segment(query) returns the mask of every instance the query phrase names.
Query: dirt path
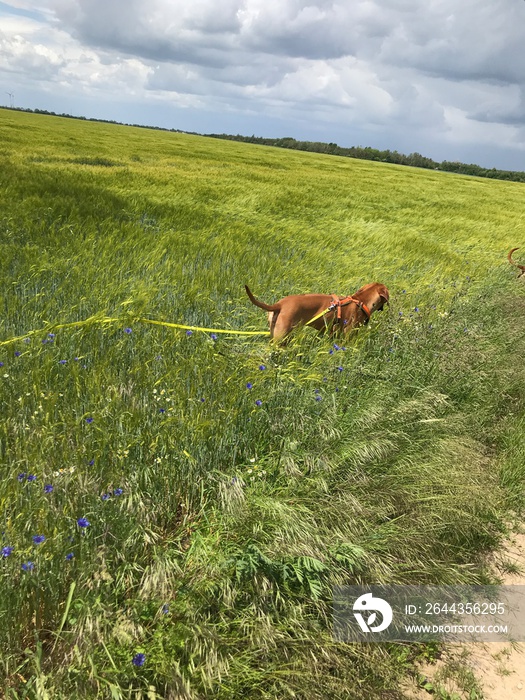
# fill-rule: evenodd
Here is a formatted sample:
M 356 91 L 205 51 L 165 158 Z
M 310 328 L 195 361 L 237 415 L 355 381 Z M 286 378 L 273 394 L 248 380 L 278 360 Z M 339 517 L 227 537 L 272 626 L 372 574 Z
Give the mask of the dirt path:
M 414 687 L 409 689 L 408 696 L 414 700 L 429 700 L 433 697 L 448 698 L 455 700 L 525 700 L 525 643 L 512 644 L 506 643 L 471 643 L 459 645 L 449 645 L 439 662 L 420 667 L 420 673 L 429 680 L 430 691 Z M 512 565 L 513 573 L 499 572 L 503 585 L 525 585 L 525 534 L 514 534 L 504 552 L 504 558 L 507 565 Z

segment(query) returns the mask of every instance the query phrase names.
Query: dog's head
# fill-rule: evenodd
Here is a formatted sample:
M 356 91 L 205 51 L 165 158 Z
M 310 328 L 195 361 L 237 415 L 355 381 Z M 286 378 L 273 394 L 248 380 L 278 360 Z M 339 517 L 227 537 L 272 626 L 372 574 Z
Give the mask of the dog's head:
M 371 312 L 383 310 L 384 305 L 389 302 L 389 292 L 386 286 L 380 283 L 370 283 L 359 289 L 354 296 L 358 298 L 367 305 Z
M 377 289 L 377 293 L 379 297 L 378 304 L 376 308 L 377 311 L 382 311 L 385 304 L 389 302 L 389 292 L 386 286 L 382 284 L 376 283 Z

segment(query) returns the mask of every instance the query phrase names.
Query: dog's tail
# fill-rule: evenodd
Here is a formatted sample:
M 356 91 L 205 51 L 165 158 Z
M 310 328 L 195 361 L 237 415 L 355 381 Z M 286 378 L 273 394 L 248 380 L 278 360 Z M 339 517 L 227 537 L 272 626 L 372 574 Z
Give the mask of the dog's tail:
M 519 247 L 514 247 L 516 248 L 511 249 L 508 254 L 508 260 L 511 264 L 519 267 L 518 263 L 512 260 L 512 253 L 519 249 Z
M 280 310 L 280 304 L 269 305 L 256 299 L 252 293 L 247 285 L 245 285 L 245 289 L 248 296 L 253 304 L 260 308 L 270 312 L 275 312 Z

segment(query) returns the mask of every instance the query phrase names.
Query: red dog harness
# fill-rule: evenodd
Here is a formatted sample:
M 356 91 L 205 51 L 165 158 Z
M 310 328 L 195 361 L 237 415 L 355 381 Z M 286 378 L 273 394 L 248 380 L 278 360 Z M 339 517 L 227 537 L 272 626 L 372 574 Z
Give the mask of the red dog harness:
M 352 296 L 348 296 L 343 298 L 340 298 L 333 294 L 331 294 L 333 300 L 332 304 L 328 307 L 327 311 L 330 311 L 336 309 L 336 318 L 338 323 L 340 323 L 341 317 L 341 307 L 345 306 L 351 303 L 354 303 L 365 313 L 366 319 L 364 322 L 366 324 L 370 319 L 371 313 L 367 306 L 362 302 L 358 299 Z

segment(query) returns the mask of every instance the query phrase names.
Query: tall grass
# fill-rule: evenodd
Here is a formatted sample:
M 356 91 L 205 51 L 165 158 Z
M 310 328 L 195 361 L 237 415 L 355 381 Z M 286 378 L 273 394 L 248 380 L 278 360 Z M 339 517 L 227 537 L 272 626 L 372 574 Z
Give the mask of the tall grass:
M 331 638 L 331 586 L 346 583 L 481 583 L 492 579 L 488 558 L 523 507 L 525 387 L 524 350 L 525 291 L 504 259 L 507 249 L 520 244 L 522 186 L 195 137 L 0 111 L 1 289 L 0 342 L 38 328 L 44 331 L 1 346 L 1 546 L 14 549 L 1 558 L 0 643 L 6 697 L 321 698 L 403 697 L 399 685 L 418 647 L 340 644 Z M 335 344 L 304 329 L 284 350 L 270 347 L 265 339 L 183 332 L 139 323 L 139 316 L 217 328 L 265 330 L 265 317 L 244 297 L 243 283 L 268 302 L 288 293 L 314 291 L 348 293 L 374 279 L 388 285 L 391 306 L 347 340 Z M 92 318 L 86 325 L 61 329 L 52 325 Z M 122 321 L 100 324 L 105 315 Z

